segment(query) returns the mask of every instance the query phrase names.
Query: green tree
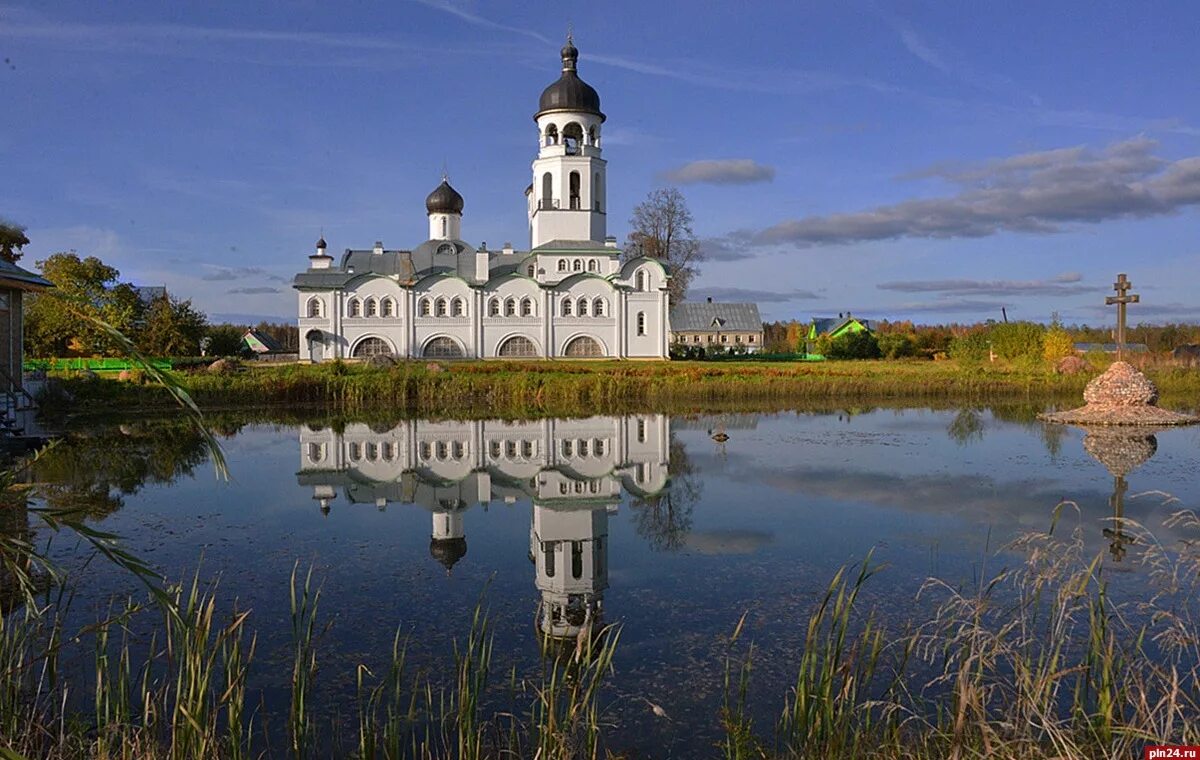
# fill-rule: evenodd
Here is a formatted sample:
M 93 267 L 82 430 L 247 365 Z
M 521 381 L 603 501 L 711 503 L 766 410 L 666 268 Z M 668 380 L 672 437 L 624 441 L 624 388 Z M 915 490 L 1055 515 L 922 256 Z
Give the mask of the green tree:
M 207 331 L 207 319 L 205 315 L 193 307 L 190 300 L 178 300 L 163 296 L 154 300 L 146 311 L 144 324 L 138 344 L 142 351 L 153 356 L 191 356 L 199 353 L 199 342 Z
M 54 254 L 37 264 L 44 277 L 55 284 L 55 290 L 33 294 L 28 299 L 25 309 L 27 349 L 33 356 L 92 355 L 111 355 L 119 352 L 99 327 L 68 309 L 63 301 L 69 301 L 127 335 L 136 337 L 145 308 L 132 285 L 118 282 L 119 271 L 93 256 L 82 258 L 73 251 Z
M 21 251 L 30 241 L 26 235 L 24 227 L 13 223 L 0 220 L 0 259 L 15 264 L 21 257 Z
M 843 333 L 830 341 L 827 358 L 836 359 L 878 359 L 881 355 L 880 346 L 874 335 L 867 331 Z
M 238 356 L 242 354 L 244 349 L 243 337 L 245 330 L 237 326 L 226 324 L 210 326 L 207 332 L 207 336 L 210 340 L 207 350 L 208 355 L 215 356 Z
M 624 253 L 625 260 L 642 256 L 657 259 L 665 265 L 671 277 L 669 288 L 671 304 L 678 303 L 685 299 L 688 286 L 698 270 L 697 266 L 703 257 L 692 228 L 693 218 L 683 194 L 676 188 L 663 188 L 651 192 L 644 201 L 635 207 L 630 223 L 631 230 L 628 236 Z

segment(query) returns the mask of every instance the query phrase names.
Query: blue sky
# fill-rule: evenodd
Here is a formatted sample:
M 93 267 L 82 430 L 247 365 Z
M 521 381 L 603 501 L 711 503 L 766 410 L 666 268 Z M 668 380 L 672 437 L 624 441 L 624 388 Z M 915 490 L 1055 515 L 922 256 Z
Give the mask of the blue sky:
M 1009 317 L 1100 323 L 1113 317 L 1101 305 L 1117 271 L 1127 271 L 1144 303 L 1130 309 L 1132 321 L 1200 320 L 1200 100 L 1198 94 L 1200 3 L 1051 2 L 513 3 L 502 2 L 248 3 L 69 2 L 8 5 L 0 1 L 0 92 L 7 115 L 0 123 L 0 215 L 28 226 L 27 264 L 64 248 L 100 256 L 137 284 L 162 284 L 214 315 L 294 316 L 291 282 L 322 229 L 332 248 L 417 245 L 426 235 L 423 201 L 445 167 L 466 201 L 463 236 L 474 242 L 528 244 L 523 195 L 537 141 L 532 117 L 540 90 L 558 76 L 558 50 L 569 23 L 581 52 L 580 75 L 599 90 L 606 115 L 605 156 L 609 161 L 609 232 L 624 239 L 630 211 L 651 189 L 674 183 L 686 193 L 709 257 L 694 285 L 695 295 L 759 302 L 766 318 L 806 318 L 840 312 L 933 322 Z

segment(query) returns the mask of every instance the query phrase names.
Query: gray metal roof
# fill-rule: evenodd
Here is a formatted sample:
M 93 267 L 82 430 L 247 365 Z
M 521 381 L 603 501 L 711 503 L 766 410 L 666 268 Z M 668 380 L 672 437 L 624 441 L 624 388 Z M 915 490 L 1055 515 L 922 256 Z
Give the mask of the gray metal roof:
M 616 255 L 620 253 L 620 249 L 607 247 L 604 242 L 559 239 L 555 239 L 539 245 L 532 250 L 538 252 L 561 251 L 591 251 Z
M 0 258 L 0 284 L 21 289 L 38 289 L 50 287 L 54 287 L 53 283 L 36 274 Z
M 683 302 L 674 306 L 670 314 L 670 330 L 675 331 L 709 332 L 748 331 L 757 332 L 762 330 L 762 321 L 756 303 Z
M 309 270 L 295 275 L 293 286 L 302 289 L 326 289 L 343 287 L 351 280 L 364 274 L 372 274 L 396 278 L 403 283 L 411 283 L 432 274 L 446 274 L 459 277 L 475 284 L 482 284 L 475 280 L 476 248 L 460 240 L 428 240 L 412 250 L 385 250 L 377 255 L 373 249 L 359 250 L 347 249 L 337 267 L 321 270 Z M 521 271 L 520 265 L 530 254 L 526 251 L 515 251 L 510 254 L 489 251 L 489 278 Z

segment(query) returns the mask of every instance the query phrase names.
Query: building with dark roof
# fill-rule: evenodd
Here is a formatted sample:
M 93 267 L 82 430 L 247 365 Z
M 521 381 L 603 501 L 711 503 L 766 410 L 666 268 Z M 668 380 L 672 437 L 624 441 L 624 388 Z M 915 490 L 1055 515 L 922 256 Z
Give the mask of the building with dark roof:
M 672 345 L 683 346 L 700 346 L 708 350 L 715 348 L 738 349 L 751 353 L 760 352 L 763 344 L 763 326 L 757 305 L 752 303 L 726 303 L 714 302 L 710 298 L 703 302 L 685 302 L 675 305 L 670 312 L 670 332 Z
M 35 405 L 32 396 L 25 386 L 24 375 L 24 308 L 26 295 L 54 287 L 53 283 L 40 276 L 4 259 L 0 259 L 0 407 L 0 435 L 30 430 L 33 426 Z
M 538 132 L 538 152 L 532 163 L 533 180 L 525 190 L 530 244 L 522 251 L 507 243 L 497 251 L 465 242 L 462 224 L 466 200 L 445 175 L 425 200 L 429 239 L 410 248 L 392 249 L 379 242 L 369 249 L 346 249 L 340 258 L 330 254 L 322 236 L 306 270 L 296 276 L 293 284 L 298 293 L 301 358 L 316 362 L 337 358 L 366 358 L 380 353 L 409 358 L 585 358 L 666 359 L 668 351 L 668 272 L 659 261 L 642 257 L 623 261 L 615 239 L 607 236 L 606 165 L 601 146 L 601 130 L 605 119 L 597 91 L 578 76 L 578 49 L 570 38 L 562 49 L 560 77 L 543 90 L 534 118 Z

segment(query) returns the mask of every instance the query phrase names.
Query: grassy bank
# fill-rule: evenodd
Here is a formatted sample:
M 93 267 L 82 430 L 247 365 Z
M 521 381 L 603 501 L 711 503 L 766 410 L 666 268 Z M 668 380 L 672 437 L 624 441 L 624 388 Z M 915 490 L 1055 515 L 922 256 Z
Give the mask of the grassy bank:
M 792 690 L 775 696 L 775 721 L 756 720 L 747 707 L 754 690 L 754 620 L 731 621 L 722 660 L 695 665 L 724 675 L 724 699 L 711 716 L 686 716 L 688 723 L 720 725 L 722 739 L 705 755 L 732 758 L 1054 758 L 1077 759 L 1140 757 L 1145 744 L 1200 742 L 1200 629 L 1193 608 L 1200 560 L 1194 542 L 1164 548 L 1133 524 L 1125 524 L 1144 548 L 1145 593 L 1121 603 L 1109 597 L 1103 557 L 1085 557 L 1081 535 L 1028 534 L 1005 552 L 1024 560 L 965 589 L 930 580 L 920 594 L 935 601 L 931 614 L 886 626 L 861 599 L 879 568 L 867 561 L 839 572 L 795 624 L 804 634 Z M 454 758 L 535 757 L 550 759 L 624 757 L 620 744 L 609 740 L 614 700 L 647 701 L 636 692 L 619 697 L 609 687 L 620 638 L 618 628 L 589 629 L 565 645 L 541 640 L 542 672 L 529 677 L 492 672 L 493 632 L 484 606 L 477 608 L 470 629 L 452 635 L 453 666 L 440 675 L 421 675 L 408 660 L 404 636 L 398 630 L 389 662 L 374 671 L 358 664 L 351 730 L 311 698 L 314 686 L 337 662 L 336 637 L 321 637 L 327 618 L 317 578 L 294 571 L 290 585 L 291 657 L 280 662 L 255 659 L 254 613 L 219 603 L 220 587 L 195 579 L 113 607 L 105 618 L 79 632 L 68 628 L 60 612 L 71 590 L 47 594 L 33 586 L 23 608 L 0 618 L 0 756 L 7 758 L 229 758 L 260 757 Z M 271 713 L 256 707 L 256 687 L 264 681 L 290 684 L 289 708 Z M 28 573 L 19 548 L 0 546 L 4 570 Z M 1192 538 L 1200 534 L 1200 522 L 1188 513 L 1173 518 L 1173 526 Z M 161 616 L 148 643 L 131 632 L 144 616 Z
M 226 375 L 202 371 L 179 375 L 180 381 L 203 408 L 290 406 L 314 404 L 349 412 L 383 408 L 410 413 L 449 416 L 489 415 L 515 417 L 542 414 L 567 415 L 709 406 L 734 402 L 770 405 L 834 401 L 961 402 L 1076 400 L 1093 373 L 1060 375 L 1040 365 L 910 361 L 861 361 L 792 364 L 743 362 L 619 362 L 405 362 L 386 369 L 348 364 L 248 366 Z M 166 408 L 174 403 L 162 388 L 133 382 L 65 376 L 62 381 L 77 411 Z M 1200 395 L 1200 371 L 1166 367 L 1146 370 L 1162 391 L 1165 405 L 1190 406 Z

